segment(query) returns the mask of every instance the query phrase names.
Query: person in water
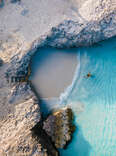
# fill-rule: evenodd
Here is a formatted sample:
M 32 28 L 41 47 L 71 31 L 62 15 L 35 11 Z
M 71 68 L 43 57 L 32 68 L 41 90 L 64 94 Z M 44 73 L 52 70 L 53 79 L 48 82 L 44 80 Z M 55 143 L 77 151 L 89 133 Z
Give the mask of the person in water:
M 92 74 L 89 72 L 86 76 L 86 78 L 92 77 Z

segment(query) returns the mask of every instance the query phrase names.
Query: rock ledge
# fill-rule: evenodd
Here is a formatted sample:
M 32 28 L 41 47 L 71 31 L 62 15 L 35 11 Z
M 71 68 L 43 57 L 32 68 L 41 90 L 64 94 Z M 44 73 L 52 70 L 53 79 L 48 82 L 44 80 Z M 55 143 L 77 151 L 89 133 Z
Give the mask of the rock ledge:
M 45 122 L 44 120 L 43 128 L 46 132 L 52 139 L 52 140 L 55 144 L 56 148 L 62 148 L 66 147 L 66 145 L 71 139 L 72 134 L 75 128 L 73 124 L 72 123 L 73 118 L 73 114 L 71 109 L 67 107 L 64 108 L 59 110 L 53 113 L 52 114 L 51 116 L 50 114 L 46 120 Z

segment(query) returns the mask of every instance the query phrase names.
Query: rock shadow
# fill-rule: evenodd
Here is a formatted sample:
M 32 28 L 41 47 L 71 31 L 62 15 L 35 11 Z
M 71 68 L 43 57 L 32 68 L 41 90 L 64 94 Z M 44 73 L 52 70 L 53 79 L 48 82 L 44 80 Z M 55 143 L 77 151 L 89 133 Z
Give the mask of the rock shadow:
M 0 8 L 3 8 L 5 3 L 4 4 L 4 0 L 1 0 L 0 3 Z
M 82 131 L 80 127 L 78 126 L 77 125 L 76 130 L 73 135 L 72 141 L 68 146 L 66 150 L 60 150 L 60 155 L 62 156 L 66 155 L 67 156 L 88 156 L 90 155 L 90 151 L 92 147 L 91 146 L 87 140 L 85 139 Z

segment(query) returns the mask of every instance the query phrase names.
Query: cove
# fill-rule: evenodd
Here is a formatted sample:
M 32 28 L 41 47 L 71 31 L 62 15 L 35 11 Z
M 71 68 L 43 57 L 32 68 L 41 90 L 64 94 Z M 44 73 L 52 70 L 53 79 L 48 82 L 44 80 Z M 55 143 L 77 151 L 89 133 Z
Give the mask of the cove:
M 75 122 L 77 129 L 74 134 L 72 142 L 66 150 L 61 150 L 60 152 L 61 156 L 116 156 L 116 38 L 113 38 L 106 41 L 101 42 L 98 44 L 91 47 L 85 48 L 80 48 L 80 71 L 78 75 L 75 75 L 75 80 L 72 84 L 72 89 L 71 91 L 67 96 L 66 91 L 62 96 L 62 103 L 64 103 L 71 106 L 74 112 L 75 116 Z M 93 76 L 89 78 L 85 78 L 85 75 L 90 71 Z
M 71 69 L 73 69 L 70 75 L 72 74 L 72 76 L 66 85 L 56 93 L 52 92 L 48 95 L 48 94 L 44 96 L 44 91 L 41 92 L 42 97 L 49 99 L 49 101 L 46 105 L 46 102 L 42 104 L 43 112 L 46 112 L 47 110 L 56 108 L 58 107 L 69 106 L 71 107 L 73 111 L 75 116 L 74 121 L 77 128 L 73 136 L 72 142 L 68 145 L 67 149 L 63 150 L 59 150 L 61 156 L 116 156 L 116 37 L 108 40 L 104 41 L 90 47 L 78 48 L 74 49 L 74 54 L 72 49 L 65 50 L 67 51 L 76 58 L 75 61 L 77 61 Z M 40 60 L 36 58 L 41 55 L 38 53 L 35 58 L 33 56 L 32 63 L 32 71 L 39 69 L 36 63 Z M 51 62 L 47 55 L 46 51 L 51 51 L 55 52 L 56 49 L 47 48 L 44 52 L 42 50 L 42 57 L 40 62 L 43 62 L 42 58 L 48 58 L 48 62 Z M 86 76 L 89 71 L 92 75 L 92 77 L 86 78 Z M 57 86 L 53 85 L 55 90 L 57 90 Z M 32 76 L 31 80 L 33 79 L 34 73 L 32 72 Z M 64 80 L 68 78 L 67 75 Z M 44 85 L 42 82 L 40 86 Z M 55 71 L 56 68 L 52 69 Z M 51 63 L 51 68 L 53 65 Z M 42 73 L 44 74 L 44 69 Z M 56 79 L 56 84 L 58 79 Z M 47 69 L 45 73 L 46 74 Z
M 55 109 L 60 107 L 59 102 L 59 98 L 61 93 L 65 91 L 65 90 L 72 82 L 73 76 L 75 72 L 77 64 L 78 64 L 77 51 L 77 49 L 76 48 L 70 49 L 61 49 L 46 47 L 42 48 L 38 48 L 36 52 L 32 58 L 31 63 L 31 72 L 30 79 L 33 85 L 33 86 L 37 92 L 40 100 L 40 104 L 41 110 L 44 115 L 48 114 L 52 109 Z

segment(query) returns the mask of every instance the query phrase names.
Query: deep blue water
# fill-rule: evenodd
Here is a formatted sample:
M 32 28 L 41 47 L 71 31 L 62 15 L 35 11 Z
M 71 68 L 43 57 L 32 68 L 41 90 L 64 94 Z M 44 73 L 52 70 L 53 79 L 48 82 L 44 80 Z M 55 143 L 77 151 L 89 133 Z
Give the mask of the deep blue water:
M 61 156 L 116 156 L 116 37 L 106 41 L 101 42 L 98 44 L 91 47 L 88 47 L 77 49 L 77 54 L 80 55 L 80 67 L 74 76 L 74 80 L 72 84 L 61 96 L 61 105 L 65 104 L 71 106 L 74 112 L 75 118 L 75 123 L 77 128 L 73 136 L 72 142 L 68 146 L 67 150 L 60 150 Z M 86 79 L 85 77 L 88 72 L 91 72 L 92 77 Z

